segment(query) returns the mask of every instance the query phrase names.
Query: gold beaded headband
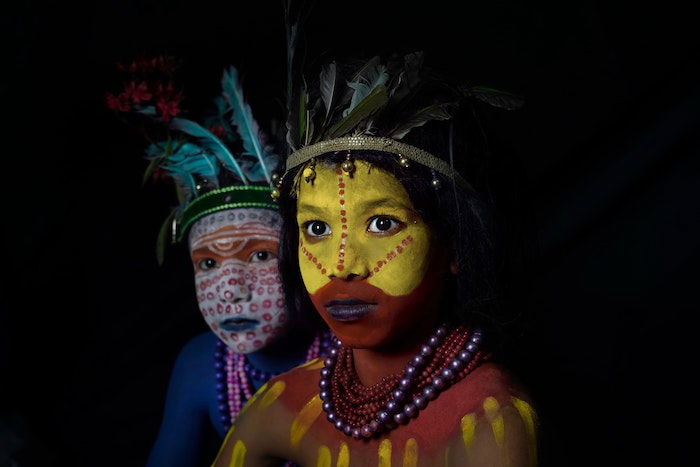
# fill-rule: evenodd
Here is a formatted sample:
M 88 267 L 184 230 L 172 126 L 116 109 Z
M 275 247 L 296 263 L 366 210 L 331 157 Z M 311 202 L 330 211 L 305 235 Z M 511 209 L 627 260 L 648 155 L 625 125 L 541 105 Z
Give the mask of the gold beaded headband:
M 346 152 L 348 157 L 341 165 L 342 170 L 349 173 L 354 169 L 351 151 L 377 151 L 398 156 L 397 161 L 402 167 L 408 167 L 411 160 L 432 170 L 432 188 L 439 188 L 441 183 L 438 172 L 461 189 L 472 190 L 470 186 L 451 164 L 419 148 L 400 141 L 406 134 L 428 122 L 451 120 L 464 100 L 478 100 L 500 108 L 513 109 L 521 105 L 516 96 L 489 87 L 450 84 L 423 70 L 423 52 L 415 52 L 402 57 L 395 56 L 383 62 L 378 56 L 372 58 L 352 74 L 332 61 L 322 68 L 317 87 L 318 93 L 308 91 L 305 79 L 296 93 L 290 91 L 288 97 L 287 142 L 293 152 L 287 159 L 285 176 L 291 169 L 306 163 L 300 177 L 309 182 L 313 179 L 315 158 L 324 154 Z M 293 56 L 295 42 L 289 38 L 296 37 L 293 30 L 288 30 L 288 58 Z M 281 177 L 272 192 L 273 199 L 280 196 Z M 288 90 L 296 89 L 292 73 L 288 72 Z
M 358 150 L 369 150 L 383 152 L 397 155 L 399 164 L 404 167 L 408 167 L 411 161 L 421 164 L 443 175 L 454 182 L 458 186 L 464 189 L 470 189 L 470 186 L 458 172 L 446 162 L 419 148 L 390 138 L 362 135 L 357 135 L 337 138 L 306 146 L 292 153 L 288 158 L 286 164 L 286 172 L 317 157 L 327 153 Z M 439 181 L 435 177 L 432 184 L 438 189 Z

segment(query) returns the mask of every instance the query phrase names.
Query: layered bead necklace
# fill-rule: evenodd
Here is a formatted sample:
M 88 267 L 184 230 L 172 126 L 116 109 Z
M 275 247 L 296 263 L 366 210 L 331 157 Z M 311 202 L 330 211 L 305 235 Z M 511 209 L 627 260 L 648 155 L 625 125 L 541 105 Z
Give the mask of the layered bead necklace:
M 370 438 L 376 434 L 389 431 L 411 420 L 443 391 L 463 378 L 475 368 L 487 357 L 480 349 L 483 333 L 477 329 L 472 332 L 464 326 L 459 326 L 449 331 L 445 326 L 440 326 L 430 337 L 419 353 L 412 358 L 403 372 L 384 377 L 380 382 L 368 387 L 362 385 L 354 369 L 352 349 L 343 345 L 338 339 L 334 338 L 319 379 L 320 395 L 328 420 L 340 431 L 357 439 Z
M 217 398 L 220 419 L 226 432 L 230 429 L 241 409 L 251 397 L 254 391 L 253 380 L 263 383 L 276 376 L 277 373 L 265 371 L 256 368 L 246 361 L 245 355 L 235 352 L 220 340 L 217 340 L 214 356 L 215 361 Z M 331 344 L 331 335 L 327 330 L 316 336 L 307 351 L 304 362 L 326 355 Z

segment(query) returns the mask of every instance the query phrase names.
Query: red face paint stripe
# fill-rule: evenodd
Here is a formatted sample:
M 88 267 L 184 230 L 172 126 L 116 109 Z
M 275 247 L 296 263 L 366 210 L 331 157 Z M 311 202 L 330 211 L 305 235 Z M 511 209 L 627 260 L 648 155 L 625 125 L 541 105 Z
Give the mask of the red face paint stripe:
M 411 235 L 409 235 L 401 241 L 400 244 L 386 254 L 386 259 L 378 260 L 377 265 L 369 275 L 372 276 L 376 275 L 382 268 L 382 267 L 386 265 L 404 251 L 405 248 L 413 242 L 413 239 Z
M 193 245 L 197 245 L 221 238 L 241 238 L 243 239 L 251 237 L 277 237 L 279 234 L 278 230 L 260 222 L 249 222 L 240 226 L 231 225 L 221 228 L 213 232 L 203 234 L 196 239 L 193 243 Z
M 316 268 L 324 275 L 325 275 L 327 270 L 323 266 L 321 262 L 309 251 L 304 247 L 302 242 L 300 240 L 300 245 L 302 253 L 306 256 L 309 261 L 316 265 Z
M 338 180 L 338 192 L 340 208 L 341 234 L 341 239 L 339 247 L 337 266 L 336 264 L 337 270 L 343 270 L 343 266 L 347 239 L 347 235 L 345 231 L 348 230 L 345 206 L 345 197 L 344 199 L 346 185 L 342 176 L 343 172 L 338 168 L 335 172 L 339 175 Z

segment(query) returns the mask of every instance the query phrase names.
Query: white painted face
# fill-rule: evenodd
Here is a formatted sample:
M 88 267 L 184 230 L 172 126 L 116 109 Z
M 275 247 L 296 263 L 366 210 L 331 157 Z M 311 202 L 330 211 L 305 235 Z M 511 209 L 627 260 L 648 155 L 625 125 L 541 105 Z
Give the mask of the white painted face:
M 281 222 L 279 214 L 273 210 L 254 208 L 241 208 L 221 211 L 205 216 L 192 225 L 189 235 L 189 248 L 195 272 L 195 283 L 200 310 L 209 327 L 221 340 L 238 353 L 251 353 L 259 350 L 274 340 L 285 325 L 288 315 L 284 307 L 284 297 L 278 270 L 277 255 Z

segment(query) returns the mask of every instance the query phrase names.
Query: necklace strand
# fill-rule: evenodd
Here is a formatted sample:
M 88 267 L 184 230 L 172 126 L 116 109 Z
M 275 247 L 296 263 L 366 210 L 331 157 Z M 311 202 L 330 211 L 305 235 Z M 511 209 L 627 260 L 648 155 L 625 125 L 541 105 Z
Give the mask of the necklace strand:
M 467 375 L 486 358 L 479 345 L 482 340 L 482 332 L 478 329 L 472 332 L 460 325 L 449 332 L 445 326 L 440 326 L 422 347 L 419 353 L 413 357 L 402 372 L 386 376 L 376 384 L 367 387 L 362 385 L 355 370 L 352 349 L 343 345 L 338 339 L 334 339 L 319 380 L 320 396 L 328 420 L 340 431 L 357 439 L 369 438 L 380 432 L 388 431 L 408 422 L 413 418 L 443 391 Z
M 221 421 L 226 432 L 230 429 L 237 416 L 244 405 L 251 397 L 254 389 L 253 380 L 263 383 L 276 376 L 277 373 L 259 370 L 246 361 L 245 355 L 235 352 L 221 341 L 217 340 L 214 356 L 216 376 L 217 402 Z M 331 334 L 326 331 L 317 334 L 306 352 L 305 362 L 321 356 L 325 356 L 331 344 Z

